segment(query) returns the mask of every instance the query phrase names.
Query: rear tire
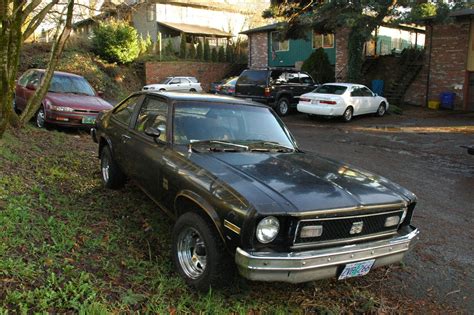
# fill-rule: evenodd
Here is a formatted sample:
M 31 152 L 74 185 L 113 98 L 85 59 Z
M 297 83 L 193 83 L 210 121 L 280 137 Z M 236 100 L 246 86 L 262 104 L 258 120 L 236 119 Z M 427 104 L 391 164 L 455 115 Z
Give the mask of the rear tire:
M 211 288 L 218 288 L 230 283 L 234 274 L 233 269 L 234 265 L 229 255 L 226 250 L 223 242 L 212 223 L 206 220 L 198 214 L 193 212 L 188 212 L 179 217 L 173 229 L 172 236 L 172 255 L 173 261 L 180 275 L 188 285 L 193 287 L 203 292 L 207 292 Z
M 111 189 L 116 189 L 121 188 L 125 184 L 126 178 L 122 171 L 120 169 L 115 161 L 112 156 L 111 150 L 107 145 L 102 150 L 100 155 L 101 165 L 101 170 L 102 180 L 105 187 Z
M 285 116 L 289 113 L 290 107 L 290 103 L 287 97 L 281 97 L 277 102 L 275 108 L 276 111 L 279 116 Z
M 196 89 L 193 88 L 188 91 L 192 92 L 197 92 Z M 217 93 L 216 92 L 216 94 L 217 94 Z
M 350 107 L 347 107 L 343 114 L 342 118 L 344 122 L 350 122 L 352 120 L 353 116 L 353 108 L 349 106 Z

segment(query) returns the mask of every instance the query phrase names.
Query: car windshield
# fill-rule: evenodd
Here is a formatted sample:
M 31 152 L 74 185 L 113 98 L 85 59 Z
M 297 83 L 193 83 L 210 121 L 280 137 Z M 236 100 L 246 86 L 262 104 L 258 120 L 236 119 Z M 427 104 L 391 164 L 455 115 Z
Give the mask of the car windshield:
M 209 141 L 219 141 L 219 143 L 236 144 L 248 146 L 280 146 L 283 148 L 294 150 L 295 147 L 289 132 L 282 122 L 266 107 L 262 107 L 233 104 L 198 102 L 180 102 L 175 105 L 173 139 L 175 144 L 185 144 Z
M 164 79 L 157 84 L 168 84 L 172 79 L 172 77 L 168 77 Z
M 224 84 L 226 85 L 235 86 L 236 83 L 238 78 L 234 78 L 230 80 L 229 80 Z
M 48 91 L 56 93 L 68 93 L 86 95 L 91 96 L 96 95 L 93 89 L 85 79 L 81 77 L 77 77 L 61 75 L 54 75 L 51 81 L 50 86 Z
M 342 95 L 347 89 L 347 87 L 346 86 L 336 85 L 324 85 L 320 86 L 313 91 L 313 93 L 328 94 Z

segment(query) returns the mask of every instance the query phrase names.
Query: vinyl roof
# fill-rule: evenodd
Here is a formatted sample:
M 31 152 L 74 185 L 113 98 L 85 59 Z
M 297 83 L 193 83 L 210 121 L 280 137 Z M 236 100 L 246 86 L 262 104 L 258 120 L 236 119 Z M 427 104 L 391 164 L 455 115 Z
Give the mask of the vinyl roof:
M 189 24 L 179 23 L 174 23 L 157 21 L 158 24 L 172 29 L 177 31 L 182 32 L 189 34 L 204 35 L 211 35 L 219 37 L 232 37 L 232 34 L 222 31 L 218 29 L 202 26 Z

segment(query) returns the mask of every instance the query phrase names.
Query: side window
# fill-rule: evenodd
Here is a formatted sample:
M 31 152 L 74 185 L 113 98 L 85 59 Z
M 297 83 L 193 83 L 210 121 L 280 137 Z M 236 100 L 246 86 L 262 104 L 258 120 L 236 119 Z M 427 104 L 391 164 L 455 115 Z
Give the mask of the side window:
M 140 132 L 144 132 L 147 128 L 151 127 L 159 129 L 161 133 L 159 140 L 163 141 L 167 141 L 166 133 L 168 108 L 168 104 L 162 100 L 150 97 L 145 100 L 143 105 L 140 110 L 135 127 L 136 130 Z
M 362 86 L 361 91 L 362 96 L 368 97 L 372 97 L 373 95 L 373 94 L 368 88 L 364 87 L 363 87 Z
M 181 82 L 182 81 L 178 78 L 173 79 L 170 83 L 171 85 L 176 84 L 180 84 Z
M 299 73 L 299 75 L 300 83 L 305 84 L 313 84 L 314 82 L 312 78 L 307 74 L 303 73 Z
M 36 72 L 34 72 L 30 75 L 32 76 L 29 76 L 27 84 L 30 84 L 36 87 L 39 85 L 40 81 L 40 74 Z
M 361 93 L 361 88 L 359 87 L 353 87 L 352 89 L 351 96 L 354 97 L 362 96 Z
M 132 115 L 136 105 L 137 105 L 139 98 L 139 96 L 132 96 L 121 104 L 120 106 L 115 109 L 112 115 L 115 118 L 122 123 L 128 126 L 130 122 L 131 118 Z
M 18 81 L 18 83 L 19 85 L 24 87 L 26 86 L 28 81 L 30 77 L 33 73 L 32 71 L 29 71 L 22 75 L 22 76 Z

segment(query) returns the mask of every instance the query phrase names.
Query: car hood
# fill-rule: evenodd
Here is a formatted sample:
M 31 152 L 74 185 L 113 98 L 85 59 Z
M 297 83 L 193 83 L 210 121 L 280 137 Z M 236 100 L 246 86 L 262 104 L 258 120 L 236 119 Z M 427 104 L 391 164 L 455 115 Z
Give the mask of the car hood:
M 111 109 L 112 105 L 98 96 L 92 96 L 71 94 L 53 93 L 49 92 L 46 96 L 46 99 L 50 101 L 53 105 L 58 106 L 65 106 L 81 110 L 90 110 L 99 111 Z
M 396 184 L 382 177 L 309 153 L 265 153 L 243 152 L 241 153 L 202 153 L 194 154 L 194 162 L 205 168 L 215 176 L 230 186 L 251 203 L 259 212 L 276 214 L 281 213 L 289 213 L 362 206 L 412 202 L 416 197 L 410 192 Z

